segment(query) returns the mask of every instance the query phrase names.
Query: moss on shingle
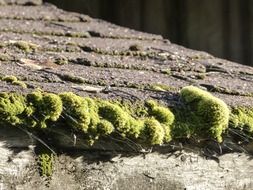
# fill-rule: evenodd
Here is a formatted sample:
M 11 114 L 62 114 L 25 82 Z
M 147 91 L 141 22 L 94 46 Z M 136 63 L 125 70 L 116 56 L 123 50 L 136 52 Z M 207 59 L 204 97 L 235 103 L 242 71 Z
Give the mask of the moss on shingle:
M 90 122 L 91 121 L 89 112 L 87 100 L 86 102 L 85 99 L 70 92 L 66 92 L 68 93 L 64 93 L 60 94 L 60 97 L 62 101 L 63 105 L 63 112 L 64 116 L 68 118 L 67 121 L 68 124 L 73 127 L 82 130 L 83 132 L 87 132 Z
M 253 131 L 253 108 L 249 107 L 237 107 L 232 109 L 230 117 L 230 121 L 229 122 L 231 127 L 242 129 L 246 130 L 252 133 Z
M 30 42 L 24 41 L 16 41 L 10 44 L 18 48 L 26 53 L 28 53 L 36 51 L 38 49 L 38 45 L 35 44 Z
M 2 77 L 2 79 L 0 80 L 5 81 L 8 83 L 11 83 L 13 85 L 22 86 L 20 87 L 27 88 L 26 82 L 25 84 L 23 81 L 17 80 L 19 79 L 15 76 L 9 75 Z
M 174 126 L 174 131 L 178 130 L 182 132 L 181 130 L 185 130 L 185 133 L 190 135 L 193 134 L 201 135 L 202 134 L 215 138 L 218 142 L 222 142 L 222 134 L 228 126 L 229 121 L 229 117 L 230 111 L 228 107 L 222 100 L 215 97 L 206 91 L 205 91 L 193 86 L 189 86 L 183 88 L 180 93 L 180 95 L 185 105 L 181 112 L 178 113 L 176 119 L 178 124 Z
M 63 123 L 73 129 L 83 133 L 88 142 L 92 144 L 102 136 L 114 135 L 124 138 L 131 139 L 137 143 L 142 143 L 148 145 L 158 145 L 170 142 L 173 139 L 194 137 L 199 138 L 203 137 L 216 139 L 218 142 L 222 142 L 222 136 L 224 132 L 228 127 L 229 121 L 231 127 L 249 128 L 252 132 L 253 114 L 252 109 L 240 108 L 232 109 L 231 114 L 227 105 L 221 100 L 215 97 L 209 93 L 196 87 L 189 86 L 182 89 L 180 93 L 181 105 L 172 108 L 162 105 L 153 100 L 149 100 L 144 104 L 135 105 L 130 103 L 125 104 L 111 101 L 79 96 L 71 92 L 56 94 L 37 91 L 26 95 L 22 95 L 15 93 L 0 93 L 0 122 L 12 125 L 16 125 L 28 127 L 45 128 L 50 127 L 52 123 L 57 127 Z

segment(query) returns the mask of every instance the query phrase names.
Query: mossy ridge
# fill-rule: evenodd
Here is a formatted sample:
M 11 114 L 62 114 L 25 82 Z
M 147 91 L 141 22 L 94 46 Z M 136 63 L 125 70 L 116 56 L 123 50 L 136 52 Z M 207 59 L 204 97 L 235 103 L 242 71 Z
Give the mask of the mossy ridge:
M 182 109 L 182 111 L 176 113 L 176 123 L 174 126 L 173 131 L 175 136 L 179 135 L 179 133 L 183 134 L 183 133 L 189 136 L 196 134 L 198 136 L 202 134 L 205 136 L 207 135 L 210 137 L 215 138 L 218 142 L 222 142 L 222 134 L 228 127 L 230 111 L 227 105 L 221 100 L 213 96 L 208 92 L 193 86 L 187 86 L 182 89 L 180 93 L 180 97 L 181 97 L 185 106 Z
M 164 60 L 170 59 L 170 55 L 169 54 L 159 53 L 154 51 L 138 50 L 135 51 L 131 50 L 127 50 L 121 51 L 113 50 L 109 51 L 99 48 L 95 47 L 85 46 L 79 45 L 79 46 L 83 51 L 88 52 L 92 52 L 103 55 L 118 56 L 126 56 L 137 57 L 143 59 L 147 59 L 147 58 L 151 59 L 155 59 Z
M 150 145 L 158 145 L 169 142 L 173 139 L 189 137 L 196 135 L 198 137 L 211 137 L 217 139 L 218 143 L 222 141 L 222 133 L 227 129 L 230 115 L 230 123 L 234 118 L 234 122 L 237 127 L 241 123 L 247 123 L 251 124 L 251 119 L 236 119 L 230 112 L 226 104 L 221 100 L 213 96 L 209 93 L 196 87 L 190 86 L 182 89 L 180 93 L 182 101 L 182 107 L 179 106 L 171 109 L 160 104 L 153 100 L 149 100 L 144 103 L 135 105 L 130 102 L 126 103 L 111 101 L 79 96 L 71 92 L 56 94 L 38 91 L 25 95 L 19 95 L 15 93 L 0 93 L 0 107 L 1 123 L 7 123 L 13 125 L 41 128 L 46 128 L 53 125 L 55 127 L 60 126 L 62 121 L 75 130 L 82 131 L 90 144 L 93 144 L 101 136 L 114 135 L 119 135 L 123 138 L 129 138 L 138 143 Z M 245 112 L 247 116 L 251 116 L 252 112 Z
M 35 128 L 46 128 L 54 123 L 54 126 L 58 126 L 59 122 L 64 121 L 69 126 L 76 130 L 82 131 L 88 138 L 88 141 L 92 144 L 102 135 L 111 135 L 109 134 L 119 135 L 124 138 L 128 138 L 135 139 L 136 141 L 151 145 L 158 144 L 162 144 L 163 142 L 164 135 L 166 131 L 163 125 L 165 122 L 163 117 L 157 117 L 154 112 L 150 113 L 144 112 L 143 117 L 138 117 L 129 111 L 124 111 L 128 108 L 124 108 L 117 104 L 109 101 L 81 97 L 70 92 L 62 93 L 58 95 L 39 91 L 35 91 L 26 95 L 19 95 L 16 93 L 4 93 L 0 94 L 0 108 L 1 122 L 6 124 L 30 127 Z M 149 136 L 152 140 L 147 140 L 147 136 Z M 160 109 L 157 104 L 155 109 Z M 163 137 L 157 136 L 159 133 Z M 165 106 L 163 109 L 166 110 Z

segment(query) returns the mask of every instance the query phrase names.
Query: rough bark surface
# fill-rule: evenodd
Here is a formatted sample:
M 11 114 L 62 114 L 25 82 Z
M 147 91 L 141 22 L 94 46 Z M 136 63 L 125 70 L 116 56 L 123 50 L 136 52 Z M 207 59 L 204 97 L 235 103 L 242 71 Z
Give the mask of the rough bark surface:
M 43 91 L 56 93 L 70 91 L 82 96 L 88 96 L 106 99 L 115 99 L 135 101 L 144 101 L 151 98 L 171 107 L 180 104 L 178 93 L 181 87 L 193 85 L 206 89 L 223 100 L 230 106 L 253 106 L 253 68 L 241 65 L 217 58 L 206 53 L 192 50 L 173 44 L 160 36 L 139 32 L 118 26 L 80 14 L 65 12 L 51 5 L 39 5 L 40 1 L 1 1 L 0 12 L 0 73 L 2 77 L 13 75 L 26 84 L 27 88 L 4 81 L 0 81 L 0 91 L 5 92 L 29 93 L 40 87 Z M 180 143 L 161 148 L 155 153 L 130 154 L 133 144 L 120 145 L 108 143 L 103 146 L 97 145 L 92 149 L 82 147 L 82 142 L 78 142 L 75 146 L 71 135 L 67 136 L 64 132 L 55 134 L 60 134 L 62 141 L 57 142 L 60 149 L 57 153 L 64 153 L 55 159 L 54 172 L 50 180 L 41 178 L 37 172 L 38 168 L 34 154 L 34 148 L 36 137 L 19 129 L 7 129 L 1 126 L 0 145 L 0 189 L 168 189 L 253 189 L 251 176 L 253 164 L 250 154 L 244 153 L 251 150 L 251 143 L 245 147 L 234 146 L 232 151 L 224 146 L 229 144 L 229 139 L 225 139 L 226 143 L 222 145 L 226 154 L 215 154 L 220 147 L 211 143 L 212 150 L 207 149 L 207 145 L 198 147 L 189 143 L 183 147 Z M 121 146 L 129 147 L 120 151 Z

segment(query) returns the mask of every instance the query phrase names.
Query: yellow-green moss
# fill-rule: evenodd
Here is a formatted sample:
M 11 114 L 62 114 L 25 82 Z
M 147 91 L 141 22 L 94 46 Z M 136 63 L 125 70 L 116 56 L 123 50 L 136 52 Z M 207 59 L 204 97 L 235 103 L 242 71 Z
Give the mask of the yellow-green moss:
M 75 128 L 79 129 L 85 132 L 87 132 L 89 125 L 91 121 L 89 112 L 87 100 L 86 102 L 85 99 L 70 92 L 66 92 L 68 93 L 64 93 L 60 94 L 61 99 L 63 103 L 63 109 L 64 117 L 68 118 L 67 119 L 67 123 L 71 126 Z
M 228 126 L 229 118 L 230 111 L 226 104 L 221 100 L 213 96 L 209 93 L 196 87 L 192 86 L 188 86 L 183 88 L 180 93 L 180 95 L 187 109 L 186 113 L 183 117 L 190 117 L 186 123 L 186 119 L 181 116 L 182 122 L 183 120 L 185 124 L 189 122 L 189 126 L 194 127 L 193 132 L 199 134 L 207 134 L 211 137 L 215 138 L 218 142 L 222 142 L 222 134 Z M 173 130 L 177 130 L 177 126 L 175 126 Z M 177 124 L 181 125 L 178 122 Z
M 38 49 L 38 45 L 34 44 L 30 42 L 24 41 L 16 41 L 13 43 L 11 44 L 23 51 L 27 53 L 29 53 L 37 50 Z
M 10 84 L 20 86 L 24 88 L 27 88 L 26 82 L 25 84 L 23 81 L 18 80 L 18 78 L 16 76 L 8 75 L 6 76 L 1 79 L 2 81 L 6 81 L 8 83 L 12 83 Z
M 89 123 L 87 132 L 89 135 L 89 141 L 92 146 L 93 142 L 93 139 L 98 139 L 100 135 L 107 135 L 111 133 L 113 129 L 109 126 L 109 123 L 101 122 L 100 117 L 98 114 L 98 105 L 96 100 L 88 97 L 84 98 L 84 99 L 87 103 L 88 115 L 90 119 L 90 123 Z
M 154 85 L 150 85 L 149 88 L 150 90 L 163 91 L 169 91 L 173 90 L 174 92 L 175 88 L 173 87 L 172 87 L 162 84 L 152 84 Z
M 111 122 L 117 131 L 124 137 L 128 135 L 132 136 L 131 135 L 136 137 L 140 133 L 139 126 L 130 115 L 126 112 L 119 106 L 115 104 L 105 101 L 101 101 L 100 103 L 99 110 L 99 114 L 102 118 L 107 120 Z
M 24 111 L 26 108 L 25 100 L 24 96 L 12 93 L 0 93 L 0 121 L 5 124 L 5 123 L 13 125 L 16 125 L 22 123 L 21 115 Z
M 148 110 L 149 115 L 152 116 L 161 123 L 163 127 L 165 132 L 164 139 L 165 142 L 169 142 L 171 139 L 171 129 L 172 125 L 174 122 L 175 118 L 174 114 L 169 110 L 171 109 L 158 105 L 156 101 L 151 100 L 146 102 L 149 109 Z
M 39 162 L 40 172 L 43 177 L 51 177 L 53 173 L 53 165 L 54 157 L 52 153 L 42 153 L 38 155 Z
M 107 102 L 103 101 L 99 107 L 99 114 L 105 119 L 111 122 L 117 131 L 124 137 L 134 138 L 139 141 L 153 145 L 160 144 L 171 141 L 170 128 L 174 120 L 174 116 L 171 111 L 167 108 L 160 106 L 154 101 L 149 101 L 148 100 L 146 110 L 144 104 L 143 107 L 144 107 L 142 112 L 138 114 L 132 110 L 128 108 L 128 104 L 126 104 L 126 107 L 121 104 Z M 133 115 L 135 116 L 140 115 L 136 118 L 134 118 Z
M 106 120 L 102 119 L 97 125 L 97 132 L 100 134 L 107 135 L 111 134 L 114 130 L 114 128 L 111 122 L 110 122 Z
M 238 108 L 233 108 L 231 112 L 230 119 L 229 123 L 231 127 L 240 128 L 240 129 L 244 129 L 250 132 L 253 132 L 253 108 L 249 107 L 236 107 Z
M 135 118 L 143 118 L 148 116 L 148 108 L 149 107 L 145 106 L 145 103 L 141 101 L 131 102 L 126 100 L 124 101 L 120 101 L 122 102 L 116 101 L 111 102 L 114 103 L 118 105 L 126 112 Z
M 12 84 L 14 85 L 21 86 L 23 88 L 27 88 L 26 82 L 25 84 L 23 81 L 13 81 Z
M 160 72 L 167 75 L 171 75 L 171 69 L 169 68 L 167 69 L 162 69 Z
M 3 76 L 2 81 L 10 82 L 11 83 L 19 80 L 17 78 L 16 76 L 8 75 L 4 77 Z
M 46 128 L 47 126 L 47 121 L 57 121 L 57 120 L 60 116 L 62 112 L 63 108 L 62 102 L 59 96 L 51 93 L 44 93 L 44 94 L 39 91 L 35 92 L 27 95 L 27 101 L 29 109 L 29 113 L 31 117 L 30 120 L 33 120 L 32 125 L 33 126 L 31 127 L 38 126 L 42 128 Z
M 157 120 L 153 118 L 148 118 L 150 119 L 146 119 L 144 123 L 144 129 L 142 133 L 142 138 L 144 138 L 146 142 L 152 145 L 159 145 L 163 144 L 163 140 L 165 136 L 165 132 L 164 129 L 161 124 Z
M 68 64 L 68 59 L 65 57 L 59 57 L 55 59 L 55 63 L 59 65 L 63 65 Z
M 180 105 L 172 108 L 164 106 L 150 99 L 144 103 L 135 105 L 130 103 L 122 103 L 86 97 L 82 97 L 70 92 L 61 93 L 60 95 L 38 91 L 24 95 L 19 95 L 16 93 L 0 93 L 0 123 L 7 124 L 40 128 L 46 128 L 50 126 L 59 126 L 63 124 L 83 133 L 88 142 L 91 144 L 98 140 L 100 136 L 115 135 L 130 139 L 136 142 L 151 145 L 159 145 L 181 137 L 183 138 L 192 136 L 199 137 L 211 137 L 217 139 L 220 143 L 222 140 L 222 134 L 228 126 L 229 116 L 230 112 L 226 104 L 221 100 L 213 96 L 209 93 L 196 87 L 190 86 L 182 89 L 180 93 Z M 236 127 L 248 127 L 253 129 L 252 123 L 253 117 L 253 110 L 233 109 L 230 118 L 230 122 Z M 14 82 L 16 77 L 11 77 L 7 79 Z
M 59 76 L 62 80 L 67 81 L 74 83 L 81 83 L 79 84 L 84 83 L 85 83 L 85 80 L 81 77 L 76 76 L 69 74 L 61 74 L 63 75 L 59 75 Z

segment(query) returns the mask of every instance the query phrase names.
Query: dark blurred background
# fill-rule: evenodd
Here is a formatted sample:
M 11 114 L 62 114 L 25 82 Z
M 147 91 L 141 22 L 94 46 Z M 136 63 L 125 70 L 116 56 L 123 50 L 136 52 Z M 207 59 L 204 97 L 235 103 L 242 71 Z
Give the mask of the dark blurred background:
M 46 0 L 66 10 L 78 12 L 90 15 L 91 17 L 100 18 L 116 24 L 143 31 L 162 35 L 164 37 L 169 39 L 173 42 L 193 49 L 206 51 L 216 56 L 238 62 L 247 65 L 253 66 L 253 0 Z

